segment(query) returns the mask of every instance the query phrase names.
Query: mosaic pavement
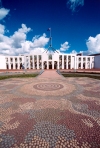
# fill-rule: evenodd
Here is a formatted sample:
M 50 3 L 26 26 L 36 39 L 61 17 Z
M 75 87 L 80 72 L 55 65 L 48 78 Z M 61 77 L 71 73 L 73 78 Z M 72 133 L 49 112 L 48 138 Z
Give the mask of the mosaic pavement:
M 45 78 L 40 76 L 35 78 L 23 79 L 16 78 L 4 80 L 0 81 L 0 148 L 100 148 L 100 81 L 98 80 L 87 78 L 65 78 L 61 76 L 57 78 L 53 78 L 47 77 Z

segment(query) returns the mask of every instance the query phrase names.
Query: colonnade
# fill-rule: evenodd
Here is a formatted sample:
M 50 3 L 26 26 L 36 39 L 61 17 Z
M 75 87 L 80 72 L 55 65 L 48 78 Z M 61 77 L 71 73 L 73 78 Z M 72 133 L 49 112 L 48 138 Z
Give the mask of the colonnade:
M 51 66 L 52 68 L 51 69 L 90 69 L 94 68 L 94 57 L 92 56 L 78 56 L 70 54 L 61 54 L 63 55 L 58 54 L 55 56 L 56 55 L 52 55 L 52 59 L 50 59 L 48 58 L 48 54 L 44 55 L 27 55 L 15 57 L 13 56 L 6 57 L 6 65 L 8 64 L 9 69 L 12 69 L 11 65 L 13 64 L 13 69 L 16 69 L 16 63 L 17 65 L 17 69 L 20 69 L 20 64 L 24 65 L 24 68 L 27 69 L 50 69 L 50 63 L 53 66 Z M 17 61 L 15 60 L 16 58 L 17 60 Z M 11 60 L 12 58 L 12 62 Z M 21 58 L 21 62 L 20 60 Z

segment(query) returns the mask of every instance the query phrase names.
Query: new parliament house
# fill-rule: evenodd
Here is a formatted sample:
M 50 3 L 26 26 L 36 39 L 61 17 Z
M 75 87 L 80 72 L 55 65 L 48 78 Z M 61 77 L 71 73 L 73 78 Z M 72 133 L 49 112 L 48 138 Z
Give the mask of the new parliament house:
M 1 55 L 0 58 L 0 69 L 89 69 L 100 68 L 100 54 L 96 55 L 85 56 L 76 54 L 63 54 L 55 52 L 53 53 L 47 52 L 45 52 L 41 54 L 26 55 L 12 56 L 5 56 Z

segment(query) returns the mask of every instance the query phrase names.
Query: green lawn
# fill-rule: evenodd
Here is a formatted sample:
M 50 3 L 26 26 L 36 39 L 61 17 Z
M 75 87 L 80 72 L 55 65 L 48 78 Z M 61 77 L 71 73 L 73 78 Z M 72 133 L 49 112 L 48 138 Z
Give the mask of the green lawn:
M 11 78 L 27 78 L 34 77 L 38 76 L 38 73 L 34 73 L 36 74 L 18 74 L 10 75 L 6 75 L 0 76 L 0 80 Z
M 98 79 L 100 80 L 100 76 L 95 75 L 83 74 L 74 74 L 76 73 L 68 74 L 63 74 L 63 73 L 61 74 L 65 77 L 87 77 L 91 78 Z

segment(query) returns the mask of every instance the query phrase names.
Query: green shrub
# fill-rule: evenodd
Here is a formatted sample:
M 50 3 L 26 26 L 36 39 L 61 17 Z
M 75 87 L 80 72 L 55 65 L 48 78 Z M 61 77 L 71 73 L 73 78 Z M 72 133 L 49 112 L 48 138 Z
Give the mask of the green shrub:
M 61 74 L 65 77 L 86 77 L 95 79 L 99 79 L 100 81 L 100 76 L 95 75 L 83 74 Z
M 39 75 L 36 73 L 34 74 L 18 74 L 10 75 L 6 75 L 0 76 L 0 80 L 12 78 L 26 78 L 35 77 Z

